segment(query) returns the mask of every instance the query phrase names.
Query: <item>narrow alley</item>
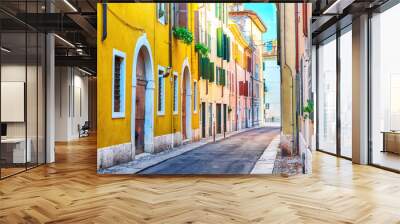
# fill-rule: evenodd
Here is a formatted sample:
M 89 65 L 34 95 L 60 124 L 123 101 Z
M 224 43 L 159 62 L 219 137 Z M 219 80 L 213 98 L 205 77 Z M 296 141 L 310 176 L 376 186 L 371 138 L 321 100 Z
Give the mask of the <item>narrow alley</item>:
M 178 156 L 165 161 L 156 165 L 143 170 L 140 174 L 249 174 L 257 161 L 271 142 L 279 133 L 279 128 L 260 128 L 248 131 L 217 142 L 208 144 Z

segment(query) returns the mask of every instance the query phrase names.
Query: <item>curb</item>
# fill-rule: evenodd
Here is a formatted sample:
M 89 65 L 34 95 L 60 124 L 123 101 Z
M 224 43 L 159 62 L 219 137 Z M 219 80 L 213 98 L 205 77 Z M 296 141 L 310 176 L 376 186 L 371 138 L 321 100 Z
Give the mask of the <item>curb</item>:
M 251 171 L 250 174 L 272 174 L 273 172 L 275 162 L 277 154 L 278 148 L 279 150 L 280 139 L 280 135 L 278 134 L 277 136 L 273 138 L 273 139 L 258 160 Z

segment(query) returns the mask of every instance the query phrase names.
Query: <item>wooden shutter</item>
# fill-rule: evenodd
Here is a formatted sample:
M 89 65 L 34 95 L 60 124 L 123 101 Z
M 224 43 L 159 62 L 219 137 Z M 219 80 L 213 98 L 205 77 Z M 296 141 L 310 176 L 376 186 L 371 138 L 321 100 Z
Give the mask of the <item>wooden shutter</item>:
M 222 43 L 222 30 L 221 28 L 217 28 L 217 56 L 220 57 L 221 57 L 222 53 L 221 51 L 222 47 L 221 45 Z
M 231 53 L 230 44 L 230 37 L 227 37 L 227 61 L 230 62 Z
M 205 58 L 204 63 L 204 67 L 205 79 L 206 79 L 208 80 L 210 76 L 210 71 L 209 66 L 210 68 L 210 63 L 209 58 Z
M 244 96 L 249 96 L 249 82 L 247 81 L 245 81 L 244 86 Z
M 222 47 L 222 57 L 225 61 L 226 57 L 226 36 L 223 32 L 222 37 L 222 45 L 221 43 Z
M 195 43 L 199 43 L 200 41 L 200 35 L 199 24 L 200 26 L 199 21 L 199 13 L 200 12 L 196 11 L 194 13 L 194 30 L 195 34 L 194 35 Z
M 210 74 L 209 81 L 212 82 L 214 81 L 215 75 L 215 67 L 213 62 L 211 62 L 210 65 L 210 67 L 209 67 L 211 71 Z
M 251 57 L 249 56 L 247 56 L 247 70 L 248 72 L 252 72 L 252 64 Z
M 198 72 L 200 77 L 204 79 L 203 74 L 203 56 L 202 58 L 200 54 L 198 54 L 198 59 L 199 57 L 198 64 Z
M 225 69 L 221 69 L 221 76 L 220 81 L 221 79 L 220 84 L 223 86 L 225 86 L 226 82 L 226 70 Z
M 188 18 L 187 15 L 187 3 L 175 3 L 175 25 L 179 27 L 187 27 Z

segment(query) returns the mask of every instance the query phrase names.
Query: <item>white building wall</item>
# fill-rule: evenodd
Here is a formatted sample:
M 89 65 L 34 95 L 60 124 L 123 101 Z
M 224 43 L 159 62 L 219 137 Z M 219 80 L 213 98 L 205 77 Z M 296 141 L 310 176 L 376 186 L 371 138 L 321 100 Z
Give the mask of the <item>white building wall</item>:
M 55 123 L 56 127 L 55 136 L 55 141 L 69 141 L 79 138 L 78 125 L 83 125 L 85 121 L 88 121 L 88 77 L 83 75 L 80 71 L 75 68 L 69 67 L 56 67 L 55 96 Z

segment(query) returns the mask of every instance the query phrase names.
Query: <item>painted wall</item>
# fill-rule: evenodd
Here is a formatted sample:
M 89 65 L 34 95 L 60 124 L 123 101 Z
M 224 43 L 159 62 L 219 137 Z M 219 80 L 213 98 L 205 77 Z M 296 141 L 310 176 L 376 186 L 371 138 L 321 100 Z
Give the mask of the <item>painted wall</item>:
M 264 61 L 265 65 L 265 69 L 263 72 L 264 80 L 267 90 L 264 97 L 265 103 L 269 105 L 265 110 L 266 111 L 265 116 L 267 122 L 280 122 L 281 118 L 281 80 L 280 67 L 277 63 L 276 57 L 271 58 L 265 58 Z
M 4 63 L 1 67 L 1 82 L 24 82 L 26 86 L 26 118 L 25 122 L 7 122 L 7 138 L 19 138 L 27 136 L 31 145 L 32 157 L 32 161 L 36 161 L 36 154 L 39 153 L 39 162 L 44 163 L 44 158 L 45 142 L 44 136 L 45 138 L 44 105 L 44 75 L 42 72 L 42 68 L 43 67 L 29 64 L 25 66 L 25 61 L 23 64 L 19 63 Z M 1 110 L 7 110 L 7 108 L 1 108 Z
M 132 106 L 132 98 L 133 94 L 132 79 L 136 79 L 136 74 L 132 74 L 135 59 L 134 51 L 139 39 L 148 42 L 154 71 L 151 84 L 154 85 L 154 94 L 151 103 L 154 107 L 153 122 L 153 128 L 154 144 L 163 147 L 172 147 L 172 142 L 181 136 L 181 112 L 182 76 L 184 68 L 184 64 L 188 66 L 190 73 L 191 89 L 193 93 L 193 81 L 198 79 L 197 70 L 197 59 L 195 58 L 194 43 L 187 45 L 172 36 L 172 65 L 169 64 L 169 25 L 160 23 L 157 18 L 156 4 L 139 3 L 135 4 L 117 4 L 109 3 L 107 13 L 107 38 L 102 41 L 103 13 L 102 5 L 98 3 L 98 73 L 97 84 L 98 90 L 97 97 L 98 113 L 97 142 L 99 150 L 103 148 L 127 143 L 127 147 L 131 148 L 131 122 Z M 113 48 L 126 53 L 125 105 L 125 117 L 112 119 L 112 62 Z M 171 66 L 171 74 L 165 78 L 165 113 L 161 114 L 157 113 L 158 91 L 158 70 L 159 66 L 166 68 Z M 197 112 L 193 111 L 193 94 L 191 94 L 191 118 L 192 140 L 199 139 L 199 97 L 197 101 Z M 178 98 L 178 114 L 173 114 L 173 80 L 171 75 L 178 72 L 179 85 Z M 193 32 L 194 21 L 193 17 L 196 4 L 188 4 L 188 29 Z
M 281 3 L 283 4 L 279 4 L 280 24 L 280 28 L 281 36 L 280 34 L 281 58 L 281 70 L 282 88 L 281 92 L 282 96 L 282 130 L 283 134 L 288 135 L 293 134 L 294 126 L 291 125 L 294 124 L 294 114 L 295 112 L 294 107 L 295 97 L 294 93 L 295 85 L 294 79 L 296 74 L 296 63 L 295 61 L 296 57 L 295 28 L 295 8 L 294 4 L 285 4 Z
M 89 98 L 88 77 L 86 76 L 76 68 L 68 67 L 56 67 L 55 72 L 56 72 L 55 81 L 56 88 L 55 89 L 55 124 L 56 126 L 55 141 L 68 141 L 79 138 L 78 125 L 82 126 L 88 120 L 89 102 Z
M 200 92 L 200 98 L 201 102 L 205 102 L 207 110 L 205 120 L 206 118 L 206 136 L 210 136 L 210 124 L 211 122 L 212 126 L 217 125 L 217 114 L 216 104 L 221 104 L 221 119 L 223 120 L 223 105 L 226 105 L 227 109 L 230 104 L 230 90 L 228 85 L 223 86 L 216 83 L 217 78 L 216 77 L 217 75 L 216 68 L 214 72 L 215 79 L 214 82 L 209 82 L 205 80 L 201 79 L 199 80 Z M 231 72 L 229 62 L 226 61 L 217 56 L 217 33 L 216 31 L 218 27 L 222 27 L 223 32 L 229 36 L 231 36 L 230 31 L 227 24 L 216 17 L 216 8 L 216 4 L 206 4 L 206 6 L 200 8 L 201 16 L 199 20 L 200 26 L 205 28 L 211 37 L 211 46 L 209 56 L 210 61 L 215 63 L 215 68 L 218 67 L 226 70 L 226 73 Z M 229 113 L 227 112 L 227 131 L 231 130 L 231 123 L 229 117 Z M 210 122 L 210 109 L 209 105 L 212 104 L 212 113 L 213 115 Z M 221 129 L 221 133 L 223 133 L 223 122 L 222 120 Z M 222 4 L 226 11 L 227 9 L 227 4 Z M 216 131 L 212 130 L 212 134 Z M 226 77 L 227 83 L 228 81 Z

